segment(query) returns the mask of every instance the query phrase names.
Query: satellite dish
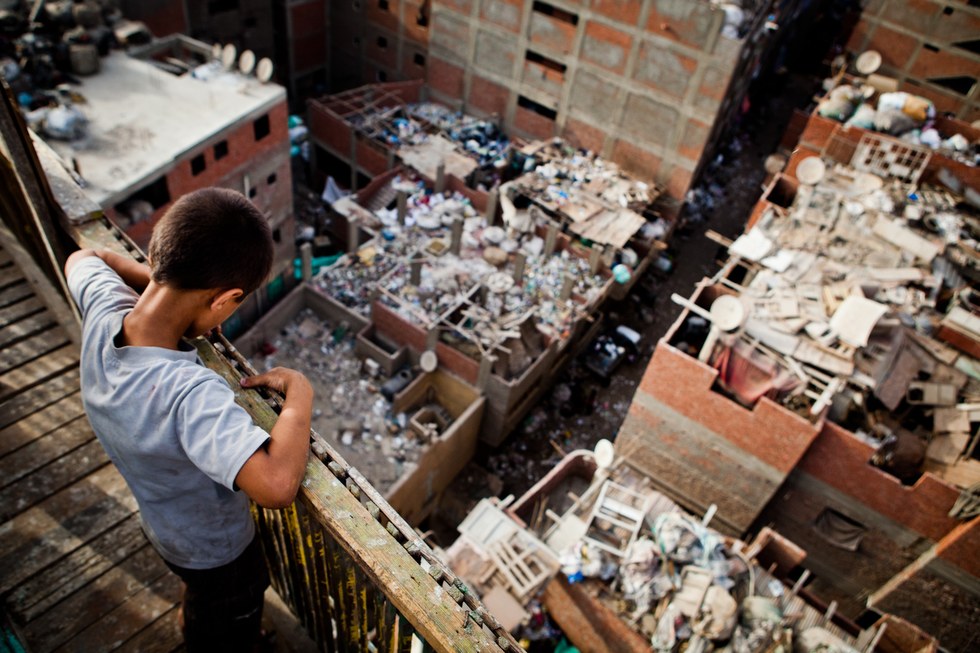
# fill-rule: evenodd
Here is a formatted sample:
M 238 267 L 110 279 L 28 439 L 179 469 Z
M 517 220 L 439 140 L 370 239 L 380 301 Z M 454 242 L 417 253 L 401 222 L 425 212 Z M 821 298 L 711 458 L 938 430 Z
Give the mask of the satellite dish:
M 261 83 L 266 83 L 272 79 L 274 67 L 272 61 L 268 58 L 263 58 L 257 63 L 256 76 Z
M 237 56 L 237 50 L 233 44 L 228 44 L 223 47 L 221 59 L 225 69 L 230 69 L 235 63 Z
M 422 370 L 428 373 L 433 372 L 437 369 L 438 363 L 437 354 L 431 350 L 427 350 L 420 355 L 419 363 Z
M 797 167 L 796 176 L 801 183 L 809 185 L 814 185 L 818 183 L 823 179 L 826 172 L 826 166 L 822 160 L 816 156 L 810 156 L 801 161 Z
M 243 75 L 247 75 L 251 74 L 255 67 L 256 63 L 255 53 L 250 50 L 245 50 L 241 55 L 239 59 L 239 70 Z
M 212 44 L 211 53 L 212 59 L 217 60 L 221 59 L 222 53 L 222 46 L 218 43 Z
M 745 317 L 745 308 L 739 299 L 734 295 L 720 295 L 720 296 L 712 302 L 709 312 L 711 316 L 713 325 L 722 331 L 729 332 L 735 331 L 743 324 Z
M 596 462 L 599 469 L 608 469 L 613 463 L 615 456 L 614 445 L 607 439 L 600 439 L 596 444 L 594 448 L 594 453 Z
M 881 65 L 882 61 L 882 57 L 880 53 L 874 50 L 868 50 L 859 55 L 855 62 L 855 67 L 858 72 L 863 75 L 869 75 L 877 71 Z

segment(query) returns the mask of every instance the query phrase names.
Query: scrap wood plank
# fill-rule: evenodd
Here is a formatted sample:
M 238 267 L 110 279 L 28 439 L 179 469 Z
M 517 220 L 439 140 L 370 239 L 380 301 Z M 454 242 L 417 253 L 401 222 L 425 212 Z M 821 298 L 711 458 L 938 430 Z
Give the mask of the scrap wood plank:
M 0 306 L 5 308 L 16 304 L 34 296 L 33 288 L 25 282 L 9 286 L 0 291 Z
M 98 650 L 111 650 L 117 642 L 124 642 L 134 637 L 173 609 L 180 599 L 180 581 L 175 574 L 166 574 L 150 585 L 133 595 L 123 604 L 118 606 L 99 620 L 54 650 L 60 653 L 85 653 Z
M 21 623 L 29 623 L 78 590 L 92 582 L 115 565 L 123 562 L 146 545 L 148 541 L 142 531 L 137 514 L 132 514 L 91 540 L 19 584 L 7 594 L 5 609 Z
M 38 384 L 78 365 L 78 351 L 74 344 L 70 343 L 32 360 L 20 366 L 0 374 L 0 400 L 13 395 Z
M 15 516 L 0 529 L 0 594 L 4 594 L 63 556 L 73 551 L 136 512 L 137 506 L 122 477 L 112 465 L 106 465 L 75 484 L 62 490 L 29 509 Z
M 176 605 L 134 636 L 115 649 L 116 653 L 170 653 L 181 648 L 183 643 L 183 637 L 179 621 L 179 609 Z
M 10 370 L 33 360 L 63 346 L 69 342 L 67 334 L 61 327 L 57 327 L 33 336 L 0 350 L 0 375 Z
M 50 311 L 45 311 L 32 315 L 24 319 L 5 326 L 0 333 L 0 347 L 5 347 L 25 338 L 48 329 L 56 325 L 56 321 L 53 315 Z
M 85 417 L 80 417 L 6 455 L 0 454 L 0 488 L 4 488 L 94 439 L 95 435 Z
M 38 297 L 29 294 L 6 304 L 0 301 L 0 328 L 7 326 L 35 313 L 45 310 L 44 305 Z
M 109 459 L 98 440 L 92 440 L 86 444 L 53 461 L 31 474 L 7 486 L 0 491 L 0 519 L 6 520 L 41 501 L 45 498 L 83 478 L 89 473 L 108 463 Z
M 84 410 L 77 387 L 72 393 L 53 402 L 33 413 L 5 427 L 0 429 L 0 457 L 19 448 L 84 415 Z M 4 411 L 8 405 L 0 403 L 0 412 Z
M 148 544 L 127 559 L 124 565 L 115 566 L 63 601 L 22 628 L 21 632 L 31 650 L 43 653 L 53 650 L 98 621 L 113 610 L 125 603 L 128 599 L 170 572 L 156 551 Z
M 6 266 L 0 267 L 0 287 L 3 287 L 14 284 L 24 279 L 24 275 L 17 266 L 10 265 Z
M 4 429 L 17 422 L 32 415 L 67 396 L 79 391 L 79 370 L 75 368 L 64 374 L 58 376 L 0 403 L 0 429 Z M 0 441 L 0 448 L 4 443 Z

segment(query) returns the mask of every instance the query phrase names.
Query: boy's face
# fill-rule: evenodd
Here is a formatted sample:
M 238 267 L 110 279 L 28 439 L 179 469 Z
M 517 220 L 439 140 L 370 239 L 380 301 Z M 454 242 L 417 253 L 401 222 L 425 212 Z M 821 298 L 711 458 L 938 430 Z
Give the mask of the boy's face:
M 185 333 L 185 337 L 192 338 L 208 334 L 214 329 L 218 327 L 234 313 L 241 304 L 245 294 L 239 289 L 224 291 L 212 297 L 205 308 L 201 311 Z

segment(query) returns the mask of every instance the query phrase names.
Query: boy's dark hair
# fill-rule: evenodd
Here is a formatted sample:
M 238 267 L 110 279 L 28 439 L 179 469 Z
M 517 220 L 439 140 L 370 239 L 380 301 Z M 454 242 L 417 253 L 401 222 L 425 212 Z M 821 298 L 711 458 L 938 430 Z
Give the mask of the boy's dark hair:
M 158 283 L 184 290 L 240 288 L 247 294 L 259 287 L 268 275 L 273 259 L 273 244 L 268 222 L 259 210 L 241 193 L 225 188 L 205 188 L 183 196 L 170 207 L 154 228 L 149 247 L 152 280 Z

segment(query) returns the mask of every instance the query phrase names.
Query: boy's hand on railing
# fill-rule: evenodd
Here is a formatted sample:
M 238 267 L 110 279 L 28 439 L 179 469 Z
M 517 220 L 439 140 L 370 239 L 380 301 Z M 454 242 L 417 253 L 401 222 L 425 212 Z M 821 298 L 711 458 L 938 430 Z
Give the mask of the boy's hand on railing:
M 277 367 L 256 376 L 242 377 L 241 384 L 244 388 L 267 387 L 280 393 L 287 398 L 292 390 L 308 390 L 312 395 L 312 387 L 308 379 L 302 373 L 289 368 Z

